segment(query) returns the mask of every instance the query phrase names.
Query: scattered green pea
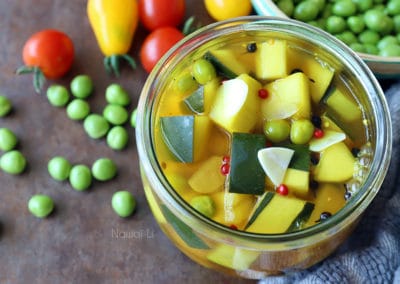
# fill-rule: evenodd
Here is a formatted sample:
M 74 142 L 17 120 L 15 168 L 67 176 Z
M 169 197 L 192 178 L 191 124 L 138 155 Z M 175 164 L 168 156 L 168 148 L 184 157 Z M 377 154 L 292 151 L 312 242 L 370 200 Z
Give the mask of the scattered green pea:
M 11 109 L 12 109 L 12 105 L 10 100 L 5 96 L 4 95 L 0 95 L 0 117 L 3 117 L 10 113 Z
M 208 60 L 204 59 L 198 59 L 193 63 L 192 68 L 192 73 L 194 78 L 198 83 L 203 85 L 207 83 L 216 77 L 216 72 L 215 68 Z
M 106 88 L 105 95 L 106 101 L 110 104 L 116 104 L 122 106 L 128 106 L 131 100 L 127 92 L 121 85 L 114 83 L 113 83 Z
M 121 217 L 129 217 L 135 211 L 136 207 L 136 201 L 133 195 L 128 191 L 118 191 L 113 194 L 111 202 L 111 205 L 116 214 L 120 216 Z
M 358 52 L 360 52 L 365 53 L 366 51 L 366 49 L 364 45 L 360 43 L 357 42 L 355 43 L 350 44 L 350 48 L 355 51 Z
M 310 120 L 304 119 L 300 119 L 298 120 L 294 120 L 291 125 L 290 133 L 290 137 L 291 141 L 295 144 L 305 144 L 312 138 L 314 130 L 314 126 Z
M 128 142 L 129 136 L 127 131 L 124 127 L 120 126 L 113 126 L 109 131 L 106 138 L 107 144 L 111 149 L 116 150 L 123 150 L 126 146 Z
M 86 98 L 92 93 L 93 89 L 93 83 L 91 78 L 87 75 L 79 75 L 75 77 L 74 77 L 70 84 L 71 93 L 76 97 L 82 99 Z
M 72 166 L 70 162 L 65 158 L 60 156 L 56 156 L 51 159 L 48 163 L 48 171 L 51 177 L 56 180 L 59 181 L 63 181 L 69 178 L 70 173 Z
M 81 120 L 85 118 L 89 115 L 90 111 L 90 106 L 88 102 L 82 99 L 74 99 L 67 105 L 66 112 L 68 117 L 73 120 Z
M 133 128 L 136 128 L 136 124 L 137 112 L 137 108 L 136 108 L 132 111 L 130 119 L 130 123 Z
M 0 128 L 0 150 L 5 151 L 9 151 L 13 149 L 14 149 L 18 142 L 18 140 L 16 136 L 10 129 L 6 128 Z
M 190 204 L 192 207 L 207 217 L 212 218 L 215 213 L 215 204 L 211 197 L 206 195 L 200 195 L 202 196 L 197 196 L 191 199 Z
M 361 43 L 376 44 L 377 44 L 380 39 L 380 35 L 376 32 L 371 30 L 366 30 L 359 34 L 358 38 Z
M 52 198 L 46 195 L 40 194 L 36 194 L 31 197 L 28 202 L 28 209 L 32 215 L 36 216 L 34 217 L 42 218 L 46 217 L 53 211 L 54 207 L 54 203 Z
M 377 44 L 378 49 L 381 50 L 385 48 L 386 46 L 394 44 L 398 44 L 399 43 L 396 37 L 394 36 L 388 35 L 384 37 L 380 39 L 380 40 Z
M 24 171 L 27 163 L 25 158 L 21 152 L 17 150 L 12 150 L 3 154 L 0 159 L 0 167 L 4 172 L 15 175 L 20 174 Z
M 78 191 L 83 191 L 89 188 L 92 182 L 92 176 L 91 171 L 88 166 L 82 164 L 78 164 L 73 166 L 70 171 L 69 180 L 70 183 L 73 188 Z
M 113 161 L 111 159 L 107 158 L 100 158 L 93 163 L 91 171 L 94 178 L 100 181 L 106 181 L 110 180 L 116 176 L 117 172 L 117 167 Z
M 58 107 L 62 107 L 66 105 L 69 100 L 70 96 L 69 92 L 68 92 L 67 88 L 61 85 L 51 85 L 47 90 L 46 94 L 49 102 L 52 105 Z
M 392 15 L 392 16 L 400 14 L 400 1 L 398 0 L 390 0 L 386 5 L 386 11 L 388 15 Z
M 290 133 L 290 124 L 288 121 L 281 119 L 277 119 L 279 120 L 275 120 L 267 121 L 264 126 L 264 133 L 269 141 L 276 143 L 281 142 L 288 138 Z
M 119 105 L 113 104 L 108 104 L 104 109 L 103 111 L 103 115 L 106 120 L 110 123 L 114 125 L 121 125 L 125 123 L 128 119 L 129 115 L 126 109 L 123 107 Z
M 98 114 L 89 114 L 84 120 L 84 129 L 89 136 L 94 139 L 97 139 L 102 137 L 105 136 L 108 131 L 110 126 L 107 120 L 102 116 Z

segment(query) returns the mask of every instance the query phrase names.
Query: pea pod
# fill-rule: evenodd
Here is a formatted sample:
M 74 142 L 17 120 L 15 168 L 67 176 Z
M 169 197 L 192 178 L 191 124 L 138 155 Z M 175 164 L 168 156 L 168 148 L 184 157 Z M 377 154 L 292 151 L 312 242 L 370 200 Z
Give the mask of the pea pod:
M 130 48 L 138 23 L 138 9 L 136 0 L 121 0 L 117 1 L 109 0 L 89 0 L 87 6 L 87 12 L 90 24 L 94 32 L 97 41 L 102 52 L 105 56 L 104 63 L 107 72 L 119 75 L 119 63 L 120 59 L 126 60 L 132 68 L 136 68 L 136 64 L 133 58 L 127 54 Z

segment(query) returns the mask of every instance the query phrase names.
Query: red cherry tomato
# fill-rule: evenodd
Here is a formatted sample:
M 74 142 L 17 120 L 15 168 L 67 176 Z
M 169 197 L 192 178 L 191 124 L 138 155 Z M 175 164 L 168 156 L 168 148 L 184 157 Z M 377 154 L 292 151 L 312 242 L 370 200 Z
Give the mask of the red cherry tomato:
M 172 26 L 176 27 L 182 23 L 184 17 L 185 11 L 185 0 L 139 0 L 138 4 L 139 12 L 139 17 L 142 24 L 149 30 L 154 30 L 161 27 L 168 26 Z
M 150 73 L 153 68 L 163 55 L 176 43 L 184 37 L 183 33 L 177 29 L 173 27 L 163 27 L 155 30 L 148 35 L 144 41 L 141 48 L 140 53 L 140 59 L 143 67 L 146 71 Z
M 60 78 L 71 68 L 74 56 L 74 47 L 70 38 L 62 32 L 57 30 L 43 30 L 34 34 L 28 39 L 23 48 L 23 61 L 27 67 L 38 67 L 45 77 L 52 79 Z

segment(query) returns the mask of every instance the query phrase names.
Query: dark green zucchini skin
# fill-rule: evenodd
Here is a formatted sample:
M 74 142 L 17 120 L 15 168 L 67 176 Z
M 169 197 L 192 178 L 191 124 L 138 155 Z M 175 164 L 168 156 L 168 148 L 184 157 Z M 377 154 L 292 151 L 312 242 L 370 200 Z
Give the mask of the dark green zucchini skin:
M 232 79 L 237 77 L 238 75 L 229 68 L 229 67 L 222 63 L 223 62 L 212 53 L 213 52 L 207 51 L 204 56 L 204 58 L 212 63 L 216 69 L 219 75 L 220 75 L 228 79 Z
M 233 133 L 232 137 L 231 154 L 231 161 L 229 177 L 229 192 L 234 193 L 260 195 L 264 193 L 265 189 L 265 173 L 260 164 L 257 157 L 257 154 L 260 149 L 265 148 L 266 142 L 266 137 L 262 134 L 238 133 Z

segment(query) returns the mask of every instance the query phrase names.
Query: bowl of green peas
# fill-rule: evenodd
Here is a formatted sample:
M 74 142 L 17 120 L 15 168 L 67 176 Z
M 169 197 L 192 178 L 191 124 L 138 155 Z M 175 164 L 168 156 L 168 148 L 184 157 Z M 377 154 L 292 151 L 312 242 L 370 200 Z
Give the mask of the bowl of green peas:
M 400 77 L 400 0 L 252 0 L 253 7 L 257 14 L 294 19 L 317 27 L 333 35 L 346 44 L 364 60 L 377 77 L 381 79 Z

